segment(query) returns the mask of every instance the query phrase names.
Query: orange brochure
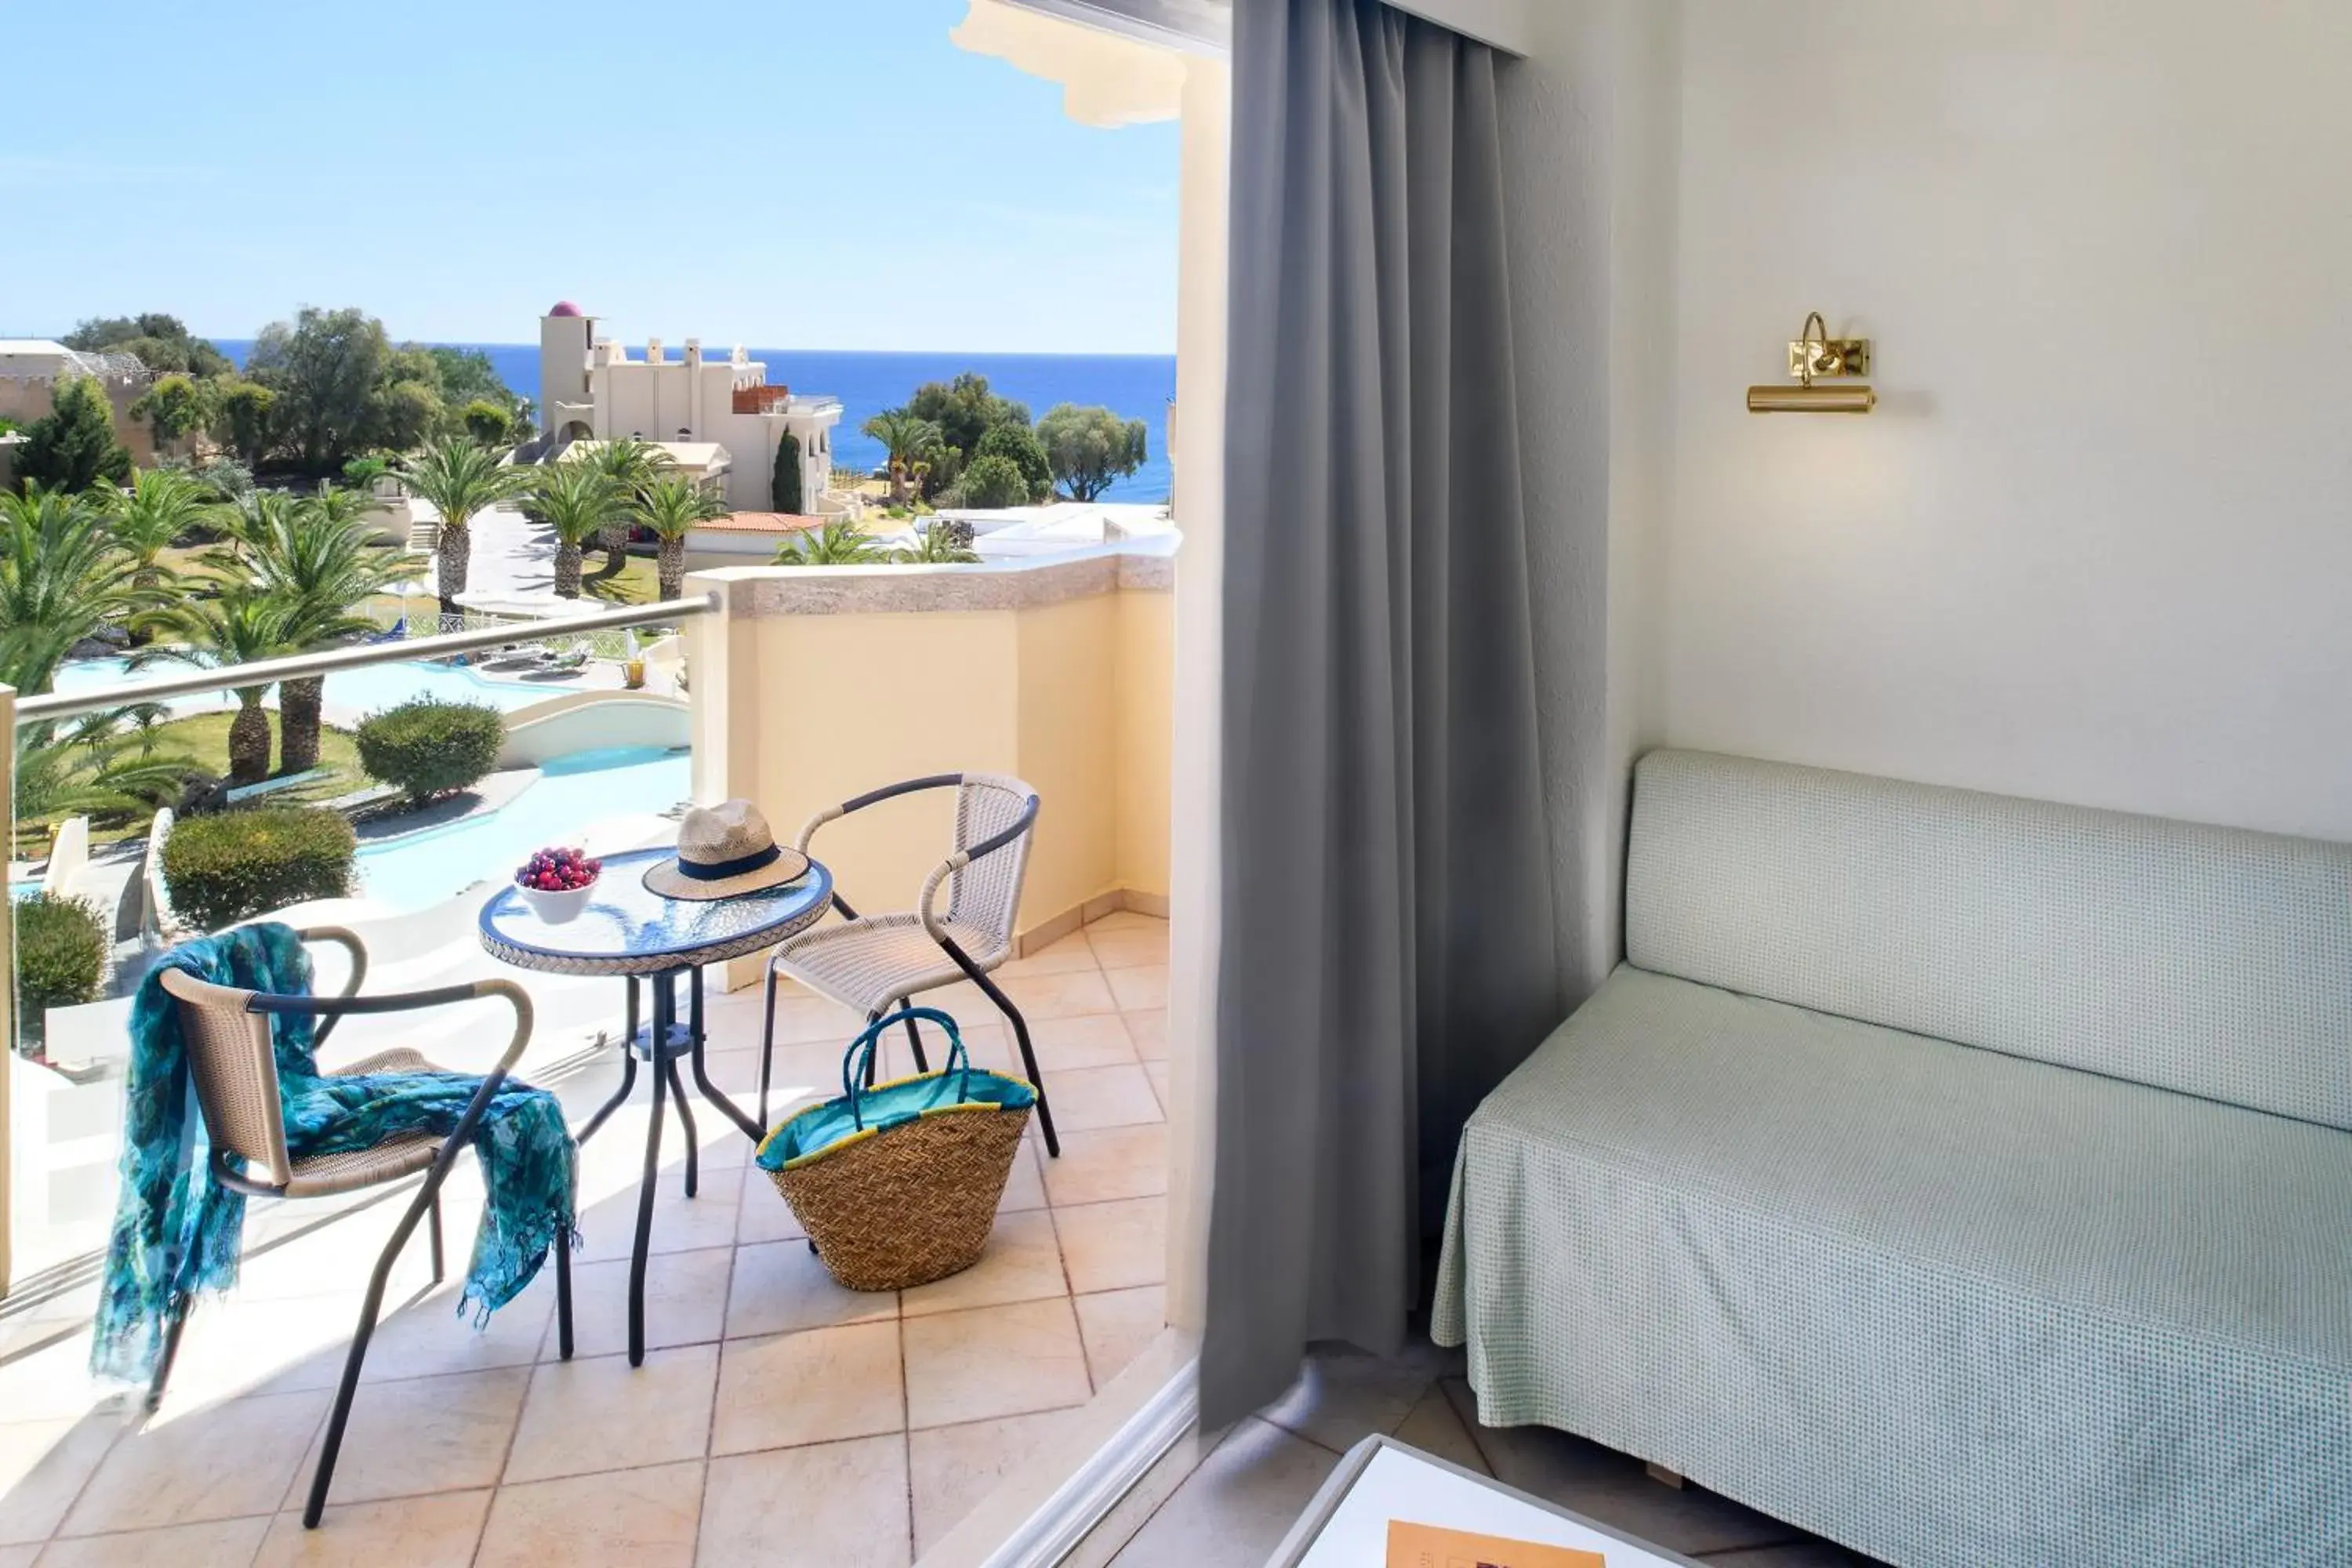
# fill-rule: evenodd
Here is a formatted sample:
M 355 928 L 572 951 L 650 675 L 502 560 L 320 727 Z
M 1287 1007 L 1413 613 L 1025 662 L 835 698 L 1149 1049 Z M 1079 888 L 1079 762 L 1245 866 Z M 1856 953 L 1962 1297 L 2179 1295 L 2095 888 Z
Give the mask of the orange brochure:
M 1389 1526 L 1386 1568 L 1606 1568 L 1601 1553 L 1481 1535 L 1395 1520 Z

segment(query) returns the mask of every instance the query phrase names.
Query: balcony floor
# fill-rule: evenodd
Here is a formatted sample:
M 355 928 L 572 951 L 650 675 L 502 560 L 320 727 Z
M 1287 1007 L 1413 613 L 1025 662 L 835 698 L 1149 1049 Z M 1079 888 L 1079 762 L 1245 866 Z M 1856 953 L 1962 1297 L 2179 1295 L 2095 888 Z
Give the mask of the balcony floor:
M 1166 1164 L 1165 922 L 1121 912 L 1000 973 L 1030 1022 L 1066 1152 L 1049 1163 L 1033 1136 L 1018 1159 L 987 1256 L 966 1274 L 903 1294 L 854 1295 L 830 1281 L 744 1141 L 711 1109 L 698 1116 L 701 1195 L 683 1197 L 681 1135 L 670 1122 L 647 1288 L 647 1358 L 633 1371 L 625 1352 L 627 1259 L 645 1136 L 643 1090 L 582 1152 L 583 1253 L 575 1268 L 575 1360 L 557 1361 L 550 1276 L 475 1332 L 454 1310 L 481 1190 L 468 1161 L 446 1191 L 452 1281 L 430 1289 L 425 1247 L 414 1241 L 395 1271 L 393 1310 L 373 1342 L 322 1530 L 303 1532 L 298 1513 L 368 1268 L 404 1205 L 380 1202 L 249 1257 L 237 1290 L 195 1312 L 163 1411 L 142 1421 L 131 1398 L 86 1379 L 86 1331 L 0 1362 L 0 1567 L 104 1563 L 724 1564 L 795 1561 L 887 1565 L 910 1563 L 1161 1329 Z M 825 1002 L 800 996 L 780 1005 L 779 1085 L 836 1083 L 841 1048 L 859 1021 Z M 757 989 L 712 1001 L 712 1079 L 746 1104 L 757 1074 Z M 1009 1032 L 973 988 L 931 996 L 961 1019 L 982 1065 L 1012 1066 Z M 555 1085 L 578 1121 L 618 1083 L 618 1057 L 607 1049 Z

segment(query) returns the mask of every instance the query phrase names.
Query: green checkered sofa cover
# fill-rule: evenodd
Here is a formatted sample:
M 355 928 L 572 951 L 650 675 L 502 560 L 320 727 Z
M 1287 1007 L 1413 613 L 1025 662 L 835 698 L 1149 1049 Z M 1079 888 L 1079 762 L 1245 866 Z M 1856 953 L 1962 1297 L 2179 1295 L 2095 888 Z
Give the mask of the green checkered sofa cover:
M 1484 1421 L 1575 1431 L 1904 1568 L 2352 1564 L 2352 847 L 1717 756 L 1660 751 L 1638 765 L 1626 896 L 1626 962 L 1474 1115 L 1457 1155 L 1433 1327 L 1441 1343 L 1465 1344 Z

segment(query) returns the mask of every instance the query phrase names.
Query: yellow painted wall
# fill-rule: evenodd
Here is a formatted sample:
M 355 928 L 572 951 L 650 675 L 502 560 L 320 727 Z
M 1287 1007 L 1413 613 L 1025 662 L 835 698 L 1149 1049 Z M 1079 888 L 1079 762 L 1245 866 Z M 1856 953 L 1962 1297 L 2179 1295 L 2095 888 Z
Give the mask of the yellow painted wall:
M 1118 708 L 1124 696 L 1117 689 L 1115 638 L 1118 595 L 1104 595 L 1016 612 L 1020 652 L 1018 753 L 1020 773 L 1037 790 L 1042 805 L 1024 903 L 1024 928 L 1045 921 L 1117 887 Z
M 739 795 L 754 800 L 786 841 L 819 809 L 891 782 L 941 772 L 994 772 L 1026 779 L 1042 799 L 1019 924 L 1024 933 L 1103 894 L 1127 889 L 1166 898 L 1168 861 L 1171 595 L 1108 593 L 1023 610 L 814 615 L 748 614 L 736 607 L 686 622 L 695 731 L 695 798 L 708 802 Z M 953 795 L 943 791 L 882 804 L 824 828 L 814 848 L 859 910 L 911 909 L 926 876 L 951 849 Z M 763 572 L 737 568 L 694 578 L 722 594 Z M 757 972 L 739 965 L 738 984 Z
M 1115 851 L 1116 882 L 1127 889 L 1166 898 L 1170 889 L 1174 668 L 1174 595 L 1167 593 L 1123 593 L 1114 597 L 1118 701 L 1114 709 L 1118 763 L 1116 784 L 1117 825 Z

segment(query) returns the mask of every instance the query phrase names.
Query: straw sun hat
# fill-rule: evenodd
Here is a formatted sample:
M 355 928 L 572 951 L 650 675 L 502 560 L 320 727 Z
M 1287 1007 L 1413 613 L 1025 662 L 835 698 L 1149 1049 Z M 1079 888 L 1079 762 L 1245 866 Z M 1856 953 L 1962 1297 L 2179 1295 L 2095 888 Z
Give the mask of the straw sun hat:
M 713 900 L 769 889 L 796 880 L 808 871 L 808 858 L 792 847 L 778 846 L 763 816 L 749 800 L 730 799 L 714 806 L 689 808 L 681 819 L 676 858 L 655 862 L 642 876 L 646 889 L 662 897 L 696 900 Z

